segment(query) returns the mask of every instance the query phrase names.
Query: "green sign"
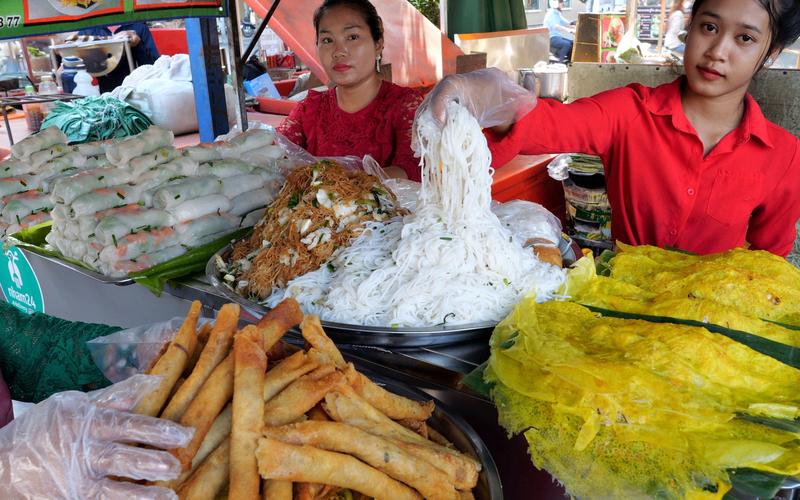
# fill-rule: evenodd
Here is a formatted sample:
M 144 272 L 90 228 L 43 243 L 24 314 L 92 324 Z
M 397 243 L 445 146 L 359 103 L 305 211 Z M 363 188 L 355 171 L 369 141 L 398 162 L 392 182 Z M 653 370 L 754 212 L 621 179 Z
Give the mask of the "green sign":
M 108 25 L 169 18 L 188 17 L 226 16 L 226 0 L 0 0 L 0 39 L 11 38 L 58 32 L 75 31 L 91 26 Z
M 39 282 L 28 260 L 20 249 L 12 246 L 2 252 L 0 259 L 0 284 L 4 297 L 8 303 L 28 314 L 35 312 L 45 312 L 42 292 Z

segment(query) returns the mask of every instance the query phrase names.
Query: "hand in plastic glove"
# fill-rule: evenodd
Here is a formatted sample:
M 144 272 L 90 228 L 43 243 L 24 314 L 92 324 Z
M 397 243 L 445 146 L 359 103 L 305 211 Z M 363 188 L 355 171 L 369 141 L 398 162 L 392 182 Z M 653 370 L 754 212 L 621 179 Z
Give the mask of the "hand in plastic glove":
M 158 377 L 137 375 L 125 381 L 89 394 L 73 391 L 58 393 L 32 408 L 0 431 L 0 498 L 80 499 L 97 498 L 130 500 L 136 498 L 160 499 L 177 498 L 172 490 L 109 479 L 108 475 L 148 481 L 169 480 L 177 477 L 181 470 L 179 461 L 167 452 L 130 446 L 119 442 L 138 443 L 165 449 L 185 446 L 190 440 L 194 431 L 169 421 L 128 413 L 143 396 L 157 387 Z
M 444 124 L 446 116 L 446 104 L 452 101 L 456 101 L 465 106 L 484 128 L 494 128 L 503 133 L 516 121 L 535 107 L 536 99 L 533 94 L 513 81 L 503 72 L 496 68 L 488 68 L 464 74 L 446 76 L 441 82 L 434 87 L 417 110 L 417 117 L 429 110 L 440 125 Z

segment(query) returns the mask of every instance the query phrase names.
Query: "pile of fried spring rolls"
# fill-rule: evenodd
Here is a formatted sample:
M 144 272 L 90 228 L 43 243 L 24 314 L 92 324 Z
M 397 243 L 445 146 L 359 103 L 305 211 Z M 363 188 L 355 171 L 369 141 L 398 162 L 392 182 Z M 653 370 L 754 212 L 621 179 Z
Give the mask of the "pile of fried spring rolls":
M 481 466 L 479 462 L 455 449 L 446 439 L 425 423 L 435 409 L 432 401 L 418 402 L 386 391 L 347 363 L 332 341 L 325 335 L 317 316 L 304 316 L 297 303 L 290 298 L 268 313 L 258 324 L 238 329 L 240 306 L 230 303 L 222 307 L 214 323 L 198 328 L 201 304 L 194 301 L 183 325 L 147 372 L 162 377 L 160 386 L 137 406 L 136 412 L 169 419 L 197 429 L 189 445 L 171 452 L 182 462 L 183 474 L 176 480 L 159 484 L 173 488 L 181 499 L 213 499 L 226 496 L 230 499 L 314 499 L 353 498 L 405 499 L 471 499 Z M 308 348 L 303 350 L 280 341 L 286 331 L 299 324 Z

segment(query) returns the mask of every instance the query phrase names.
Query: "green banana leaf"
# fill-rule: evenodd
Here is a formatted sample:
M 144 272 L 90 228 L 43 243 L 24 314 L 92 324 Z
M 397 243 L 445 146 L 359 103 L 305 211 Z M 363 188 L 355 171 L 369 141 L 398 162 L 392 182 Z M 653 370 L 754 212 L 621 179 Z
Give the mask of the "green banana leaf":
M 739 498 L 763 498 L 768 499 L 774 497 L 786 480 L 786 476 L 779 475 L 749 468 L 728 469 L 732 488 L 723 498 L 726 500 L 731 500 Z
M 166 281 L 198 273 L 204 270 L 209 259 L 218 251 L 233 241 L 244 238 L 252 232 L 252 228 L 242 228 L 232 233 L 201 246 L 191 249 L 184 254 L 140 272 L 133 273 L 129 275 L 132 279 L 152 292 L 157 296 L 160 296 Z
M 485 380 L 485 371 L 488 366 L 488 360 L 487 360 L 469 373 L 462 379 L 461 383 L 465 386 L 473 390 L 479 394 L 491 400 L 491 391 L 493 384 L 487 383 Z

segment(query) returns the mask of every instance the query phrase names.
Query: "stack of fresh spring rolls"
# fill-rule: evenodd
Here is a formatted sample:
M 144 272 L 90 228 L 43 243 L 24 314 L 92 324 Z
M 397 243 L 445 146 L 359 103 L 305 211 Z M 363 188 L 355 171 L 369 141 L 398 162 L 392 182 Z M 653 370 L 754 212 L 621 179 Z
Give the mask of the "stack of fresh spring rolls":
M 227 234 L 240 227 L 253 225 L 262 217 L 264 209 L 275 197 L 284 180 L 278 169 L 278 160 L 284 156 L 284 150 L 275 144 L 273 132 L 265 130 L 250 130 L 229 141 L 177 150 L 172 146 L 173 132 L 151 126 L 143 133 L 109 145 L 106 151 L 108 165 L 57 180 L 50 191 L 53 226 L 45 240 L 65 256 L 82 261 L 108 276 L 119 277 L 154 266 Z M 272 153 L 273 163 L 255 166 L 237 158 L 255 148 Z
M 50 219 L 49 213 L 53 206 L 49 193 L 56 180 L 81 172 L 108 164 L 105 153 L 108 143 L 89 143 L 68 147 L 66 135 L 56 127 L 49 127 L 36 134 L 25 138 L 13 145 L 11 158 L 0 163 L 0 238 Z

